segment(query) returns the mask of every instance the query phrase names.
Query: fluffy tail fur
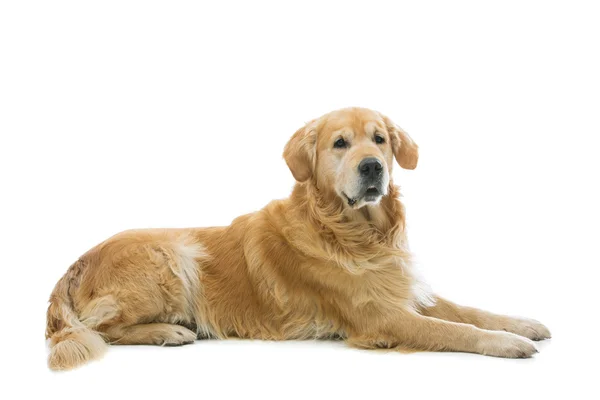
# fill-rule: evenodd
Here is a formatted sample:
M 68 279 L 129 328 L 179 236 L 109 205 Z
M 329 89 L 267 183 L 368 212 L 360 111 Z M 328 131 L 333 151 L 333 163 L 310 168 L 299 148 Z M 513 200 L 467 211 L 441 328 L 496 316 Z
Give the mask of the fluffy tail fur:
M 69 288 L 71 281 L 77 278 L 82 267 L 82 262 L 78 260 L 67 272 L 57 284 L 50 298 L 50 303 L 47 313 L 46 339 L 50 339 L 50 353 L 48 361 L 49 367 L 54 370 L 68 370 L 83 364 L 90 360 L 101 358 L 108 346 L 101 335 L 92 329 L 96 324 L 87 324 L 81 321 L 73 309 Z

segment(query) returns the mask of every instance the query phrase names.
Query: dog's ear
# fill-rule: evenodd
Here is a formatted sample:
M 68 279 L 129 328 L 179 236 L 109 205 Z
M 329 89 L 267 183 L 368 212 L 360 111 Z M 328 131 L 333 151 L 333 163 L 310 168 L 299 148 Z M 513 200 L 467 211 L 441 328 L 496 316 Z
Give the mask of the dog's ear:
M 387 117 L 382 115 L 383 121 L 385 122 L 387 130 L 391 137 L 393 151 L 397 162 L 403 169 L 415 169 L 417 165 L 419 156 L 418 147 L 417 145 L 407 133 Z
M 315 119 L 296 131 L 295 133 L 287 143 L 284 150 L 283 156 L 296 181 L 300 182 L 304 182 L 311 178 L 314 168 L 316 149 L 316 134 Z

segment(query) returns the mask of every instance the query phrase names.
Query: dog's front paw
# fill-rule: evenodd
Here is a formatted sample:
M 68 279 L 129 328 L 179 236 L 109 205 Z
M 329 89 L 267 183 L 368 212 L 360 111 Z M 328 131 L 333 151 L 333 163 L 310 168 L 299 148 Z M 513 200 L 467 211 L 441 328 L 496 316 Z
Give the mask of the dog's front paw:
M 484 355 L 509 358 L 530 358 L 538 351 L 534 343 L 528 339 L 509 332 L 492 332 L 481 339 L 480 339 L 477 345 L 478 352 Z
M 511 317 L 507 322 L 503 328 L 503 330 L 514 333 L 532 340 L 537 341 L 551 338 L 551 334 L 548 328 L 538 321 L 531 319 L 516 317 Z

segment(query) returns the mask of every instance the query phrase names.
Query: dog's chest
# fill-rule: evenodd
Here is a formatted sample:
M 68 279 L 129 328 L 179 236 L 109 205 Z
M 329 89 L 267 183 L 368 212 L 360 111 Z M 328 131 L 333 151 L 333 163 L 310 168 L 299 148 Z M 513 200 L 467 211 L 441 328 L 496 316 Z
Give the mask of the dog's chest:
M 350 275 L 350 284 L 346 287 L 342 287 L 342 293 L 345 299 L 345 303 L 351 310 L 350 312 L 365 310 L 365 312 L 378 312 L 382 313 L 391 312 L 400 309 L 407 309 L 416 310 L 434 305 L 433 296 L 430 287 L 421 276 L 418 266 L 414 264 L 410 258 L 395 257 L 379 267 Z

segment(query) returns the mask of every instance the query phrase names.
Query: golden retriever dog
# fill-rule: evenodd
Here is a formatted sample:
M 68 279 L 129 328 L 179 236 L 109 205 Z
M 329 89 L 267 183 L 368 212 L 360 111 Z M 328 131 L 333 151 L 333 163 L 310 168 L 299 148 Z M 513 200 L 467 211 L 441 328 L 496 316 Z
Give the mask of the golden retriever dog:
M 288 199 L 273 201 L 258 212 L 238 217 L 227 227 L 131 230 L 117 234 L 83 254 L 58 282 L 49 300 L 46 334 L 50 344 L 49 367 L 56 370 L 70 369 L 101 356 L 110 344 L 185 345 L 199 338 L 225 339 L 229 337 L 280 340 L 337 338 L 362 349 L 393 349 L 468 352 L 500 357 L 526 358 L 537 352 L 533 341 L 551 337 L 548 328 L 535 320 L 505 316 L 458 305 L 432 293 L 414 269 L 406 239 L 405 212 L 391 174 L 394 158 L 403 169 L 415 169 L 418 159 L 418 147 L 409 135 L 384 115 L 368 109 L 351 108 L 335 111 L 307 123 L 292 136 L 282 154 L 297 183 Z

